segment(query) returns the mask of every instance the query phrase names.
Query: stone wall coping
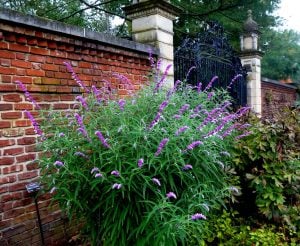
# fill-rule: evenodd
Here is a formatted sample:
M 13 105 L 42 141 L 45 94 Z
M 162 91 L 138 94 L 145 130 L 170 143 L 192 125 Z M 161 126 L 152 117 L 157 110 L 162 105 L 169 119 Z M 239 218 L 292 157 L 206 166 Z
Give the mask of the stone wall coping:
M 53 32 L 85 39 L 95 41 L 112 46 L 123 48 L 144 53 L 148 53 L 150 52 L 155 55 L 159 55 L 159 50 L 153 46 L 140 43 L 120 38 L 104 33 L 96 32 L 89 29 L 75 26 L 52 20 L 31 15 L 22 13 L 8 9 L 0 7 L 0 22 L 16 23 L 25 26 L 30 27 L 30 26 L 41 29 Z
M 278 86 L 287 87 L 285 88 L 295 89 L 296 91 L 297 87 L 296 86 L 285 84 L 280 82 L 276 80 L 268 79 L 270 78 L 264 78 L 264 77 L 260 80 L 263 82 L 264 82 Z

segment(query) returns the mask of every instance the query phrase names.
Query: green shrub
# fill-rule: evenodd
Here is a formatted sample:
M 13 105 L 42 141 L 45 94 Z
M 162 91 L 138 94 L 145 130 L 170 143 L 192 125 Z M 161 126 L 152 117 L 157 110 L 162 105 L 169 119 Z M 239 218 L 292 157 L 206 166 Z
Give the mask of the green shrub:
M 277 223 L 284 223 L 289 225 L 291 230 L 299 231 L 300 211 L 300 202 L 299 198 L 300 182 L 300 118 L 299 109 L 290 109 L 286 108 L 279 114 L 271 120 L 267 119 L 258 120 L 256 117 L 249 121 L 253 126 L 249 129 L 254 133 L 244 138 L 236 145 L 235 155 L 233 160 L 237 171 L 239 175 L 242 188 L 244 195 L 240 201 L 243 205 L 248 203 L 251 208 L 257 208 L 258 212 L 267 218 L 272 220 Z M 252 210 L 248 215 L 255 215 L 256 211 Z
M 235 113 L 230 113 L 230 99 L 225 91 L 216 90 L 211 92 L 210 88 L 215 78 L 204 91 L 175 83 L 175 87 L 167 91 L 161 88 L 165 75 L 154 84 L 146 87 L 133 96 L 117 100 L 116 95 L 111 94 L 109 84 L 100 90 L 85 87 L 73 72 L 73 77 L 87 93 L 87 97 L 78 96 L 78 109 L 67 113 L 54 111 L 45 112 L 42 130 L 32 116 L 28 113 L 37 132 L 41 136 L 40 149 L 45 153 L 40 161 L 42 181 L 65 212 L 70 216 L 85 222 L 85 233 L 92 245 L 147 245 L 150 241 L 154 245 L 176 245 L 180 242 L 185 245 L 189 240 L 191 231 L 198 232 L 198 242 L 205 233 L 205 221 L 211 217 L 210 211 L 221 206 L 225 198 L 236 192 L 236 188 L 229 185 L 230 173 L 226 171 L 230 155 L 227 151 L 237 133 L 237 138 L 243 137 L 244 126 L 234 122 L 247 112 L 249 108 L 243 108 Z M 132 85 L 126 78 L 118 76 L 122 83 L 130 89 Z M 113 101 L 107 99 L 114 97 Z

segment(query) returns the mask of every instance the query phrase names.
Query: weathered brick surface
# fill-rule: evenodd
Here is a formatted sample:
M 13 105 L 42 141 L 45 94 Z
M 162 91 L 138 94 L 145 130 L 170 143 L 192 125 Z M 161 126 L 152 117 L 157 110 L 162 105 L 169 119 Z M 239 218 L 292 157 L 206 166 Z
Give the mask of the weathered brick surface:
M 120 95 L 125 97 L 134 90 L 138 90 L 145 81 L 145 77 L 150 69 L 147 53 L 139 52 L 98 42 L 94 40 L 82 39 L 78 37 L 66 36 L 60 33 L 50 32 L 27 26 L 21 26 L 17 24 L 0 22 L 0 153 L 0 245 L 41 245 L 41 241 L 37 221 L 34 200 L 26 192 L 25 185 L 38 179 L 38 164 L 35 160 L 39 156 L 36 149 L 36 137 L 30 121 L 22 111 L 27 110 L 37 117 L 34 106 L 26 99 L 22 90 L 16 86 L 16 80 L 23 82 L 34 99 L 44 110 L 52 106 L 54 110 L 62 110 L 73 109 L 76 96 L 83 92 L 67 71 L 64 62 L 69 61 L 85 86 L 96 85 L 99 89 L 103 84 L 104 79 L 110 81 L 113 89 Z M 63 245 L 72 235 L 77 230 L 76 225 L 70 225 L 57 209 L 49 209 L 50 195 L 39 198 L 44 233 L 46 245 Z M 127 76 L 134 86 L 130 92 L 113 73 L 117 73 Z
M 296 100 L 296 90 L 297 89 L 292 86 L 281 83 L 276 81 L 272 81 L 268 79 L 263 79 L 262 82 L 261 86 L 262 90 L 262 115 L 265 117 L 272 117 L 276 111 L 280 110 L 281 109 L 285 106 L 289 106 L 293 105 Z

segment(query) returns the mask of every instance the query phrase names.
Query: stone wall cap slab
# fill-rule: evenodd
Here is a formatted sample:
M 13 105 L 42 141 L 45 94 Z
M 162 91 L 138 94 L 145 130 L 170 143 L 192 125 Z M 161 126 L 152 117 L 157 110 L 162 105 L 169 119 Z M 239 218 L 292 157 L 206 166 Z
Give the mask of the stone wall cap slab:
M 152 54 L 159 55 L 159 50 L 153 46 L 139 43 L 132 41 L 120 38 L 107 34 L 93 31 L 89 29 L 66 24 L 61 22 L 26 14 L 11 10 L 0 7 L 0 22 L 13 23 L 29 27 L 31 26 L 37 28 L 53 32 L 85 39 L 100 42 L 112 46 L 123 48 L 140 52 L 147 53 L 151 50 Z
M 295 89 L 296 91 L 297 87 L 296 86 L 285 84 L 280 82 L 276 80 L 268 79 L 270 78 L 264 78 L 264 77 L 261 79 L 262 81 L 263 82 L 276 85 L 276 86 L 280 86 L 288 88 Z

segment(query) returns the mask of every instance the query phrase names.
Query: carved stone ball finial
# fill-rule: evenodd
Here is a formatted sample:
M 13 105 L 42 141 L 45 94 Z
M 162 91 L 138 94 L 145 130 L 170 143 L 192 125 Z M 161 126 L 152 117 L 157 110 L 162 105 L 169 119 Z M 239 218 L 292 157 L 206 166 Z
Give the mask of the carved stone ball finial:
M 244 27 L 243 25 L 244 32 L 249 33 L 259 33 L 259 27 L 257 23 L 253 20 L 252 15 L 252 10 L 248 10 L 247 13 L 248 13 L 248 17 L 246 21 L 244 23 Z

